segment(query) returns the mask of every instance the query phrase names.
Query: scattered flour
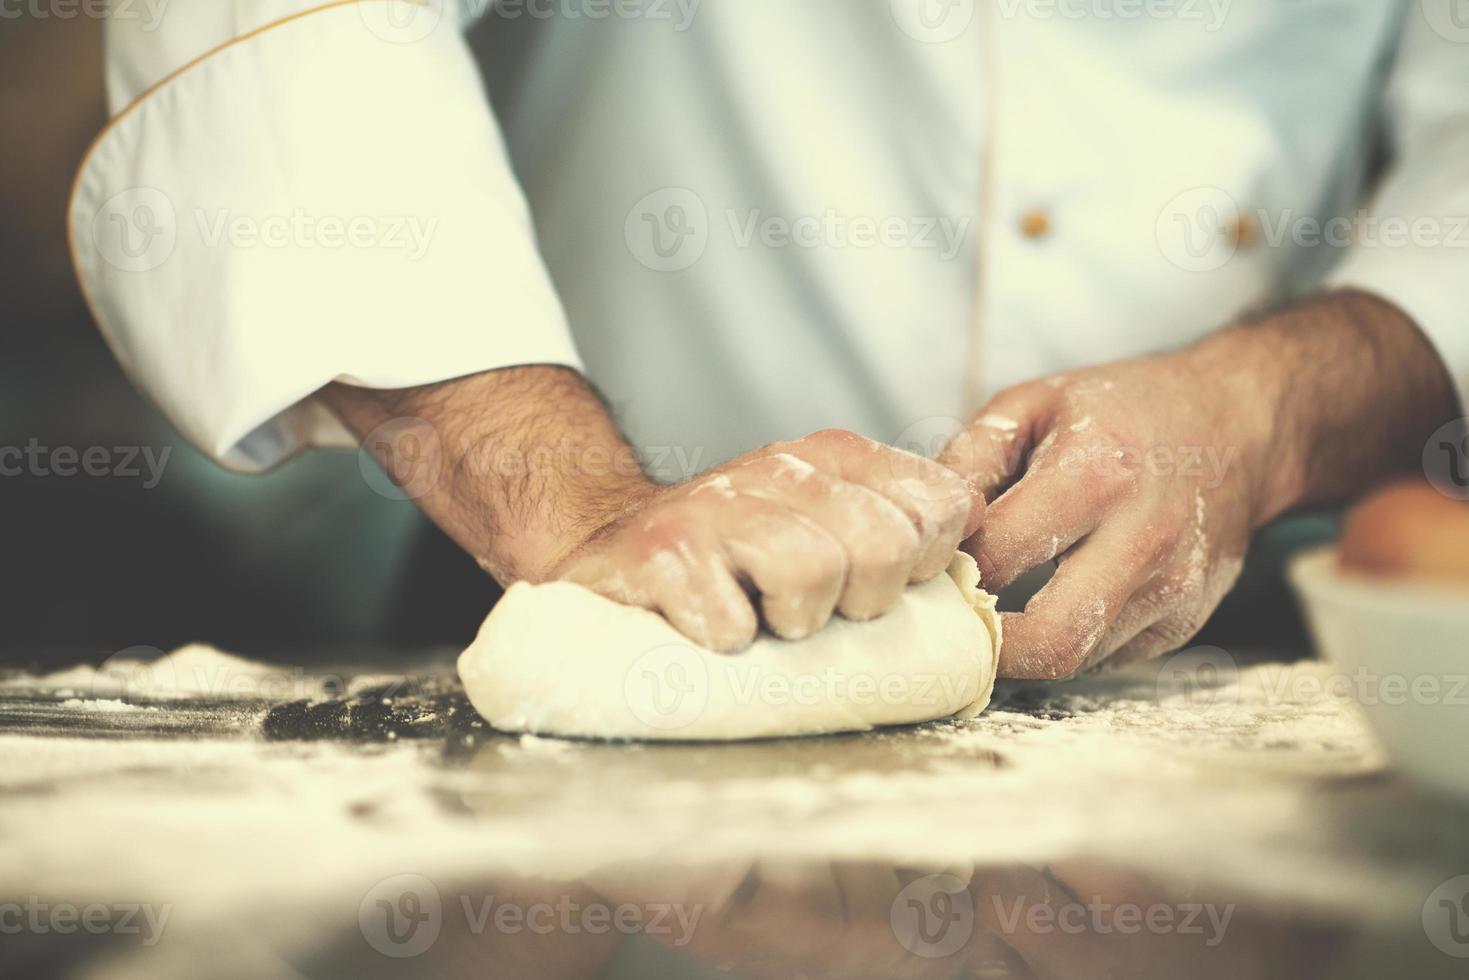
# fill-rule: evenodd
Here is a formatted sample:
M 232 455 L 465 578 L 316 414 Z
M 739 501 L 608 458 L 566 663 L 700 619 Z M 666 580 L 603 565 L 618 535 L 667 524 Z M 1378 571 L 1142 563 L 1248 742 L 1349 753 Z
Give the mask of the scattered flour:
M 156 707 L 131 704 L 117 699 L 97 699 L 85 700 L 78 698 L 68 698 L 61 703 L 62 707 L 78 709 L 95 712 L 114 712 L 159 711 Z
M 978 421 L 981 426 L 1003 432 L 1015 432 L 1020 425 L 1015 419 L 992 413 L 983 415 Z
M 168 700 L 205 698 L 223 700 L 276 700 L 314 697 L 323 694 L 323 678 L 307 676 L 302 669 L 268 664 L 227 653 L 207 645 L 192 644 L 151 660 L 136 656 L 136 648 L 110 658 L 98 667 L 78 665 L 41 676 L 26 675 L 0 680 L 0 691 L 28 691 L 81 700 Z

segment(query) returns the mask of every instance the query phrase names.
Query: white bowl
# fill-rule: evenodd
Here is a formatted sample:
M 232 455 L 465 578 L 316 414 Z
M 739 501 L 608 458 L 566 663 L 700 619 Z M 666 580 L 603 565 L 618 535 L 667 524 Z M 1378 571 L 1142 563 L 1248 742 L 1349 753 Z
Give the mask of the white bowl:
M 1403 770 L 1442 790 L 1469 800 L 1469 589 L 1421 582 L 1386 581 L 1340 571 L 1335 547 L 1307 551 L 1293 560 L 1289 575 L 1302 599 L 1320 653 L 1344 675 L 1367 719 L 1392 759 Z

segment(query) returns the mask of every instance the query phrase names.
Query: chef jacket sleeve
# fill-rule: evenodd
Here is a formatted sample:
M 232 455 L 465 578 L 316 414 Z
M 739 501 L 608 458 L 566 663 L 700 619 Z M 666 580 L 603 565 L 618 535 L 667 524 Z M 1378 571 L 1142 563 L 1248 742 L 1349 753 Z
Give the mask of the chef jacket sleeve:
M 78 281 L 102 333 L 125 369 L 190 440 L 229 468 L 252 471 L 268 468 L 306 446 L 345 442 L 348 435 L 312 394 L 332 380 L 378 389 L 419 385 L 529 362 L 580 367 L 560 303 L 537 251 L 531 220 L 461 29 L 469 18 L 452 0 L 182 0 L 161 4 L 114 4 L 104 38 L 111 121 L 89 149 L 76 177 L 67 220 Z
M 1427 0 L 1409 5 L 1384 109 L 1391 159 L 1366 217 L 1362 231 L 1328 278 L 1328 286 L 1360 288 L 1390 300 L 1412 318 L 1437 348 L 1455 384 L 1461 406 L 1469 405 L 1469 222 L 1469 25 L 1452 7 L 1462 0 Z

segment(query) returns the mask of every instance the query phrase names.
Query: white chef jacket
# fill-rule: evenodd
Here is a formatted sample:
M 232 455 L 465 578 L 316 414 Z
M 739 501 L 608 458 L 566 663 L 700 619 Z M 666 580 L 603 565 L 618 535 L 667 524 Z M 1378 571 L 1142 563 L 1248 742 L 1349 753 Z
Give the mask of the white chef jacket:
M 437 0 L 173 0 L 153 19 L 139 0 L 114 10 L 105 36 L 111 122 L 81 164 L 69 213 L 77 275 L 104 335 L 135 380 L 194 443 L 231 468 L 265 469 L 302 447 L 346 438 L 311 394 L 330 381 L 398 388 L 524 363 L 579 367 L 602 389 L 656 475 L 675 479 L 766 442 L 836 425 L 887 440 L 942 430 L 1004 384 L 1187 343 L 1243 312 L 1327 286 L 1359 286 L 1399 304 L 1434 341 L 1463 395 L 1469 378 L 1469 28 L 1455 0 L 599 0 L 468 0 L 449 10 Z

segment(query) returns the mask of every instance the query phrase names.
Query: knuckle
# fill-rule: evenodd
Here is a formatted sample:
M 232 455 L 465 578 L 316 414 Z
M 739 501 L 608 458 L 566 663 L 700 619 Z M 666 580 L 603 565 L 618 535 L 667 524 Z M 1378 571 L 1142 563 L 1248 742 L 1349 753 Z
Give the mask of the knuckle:
M 965 484 L 961 481 L 950 481 L 946 493 L 935 502 L 935 517 L 944 528 L 959 528 L 966 522 L 970 511 L 970 500 Z
M 837 541 L 823 534 L 812 549 L 808 559 L 810 570 L 808 577 L 814 581 L 822 582 L 839 581 L 846 576 L 848 563 L 846 552 Z
M 1172 605 L 1186 600 L 1198 589 L 1187 567 L 1171 566 L 1159 575 L 1156 584 L 1151 590 L 1162 602 Z
M 784 440 L 771 443 L 762 448 L 735 460 L 734 464 L 743 469 L 752 467 L 766 460 L 771 456 L 783 453 L 790 453 L 809 441 L 811 437 L 809 436 L 802 439 L 792 440 Z
M 762 475 L 772 484 L 797 485 L 809 480 L 816 480 L 820 483 L 826 480 L 817 468 L 792 452 L 780 452 L 765 458 Z
M 736 463 L 734 467 L 741 479 L 741 484 L 745 485 L 745 478 L 752 478 L 762 482 L 780 470 L 779 459 L 790 456 L 791 442 L 768 446 L 769 453 Z
M 849 547 L 853 566 L 870 571 L 881 571 L 906 569 L 917 559 L 921 551 L 922 543 L 916 529 L 905 519 L 902 524 L 886 527 L 862 536 Z
M 1165 621 L 1150 628 L 1129 642 L 1118 655 L 1124 655 L 1127 660 L 1150 660 L 1180 648 L 1197 632 L 1196 628 L 1183 624 Z
M 813 528 L 807 529 L 800 540 L 795 541 L 788 559 L 772 563 L 771 580 L 772 588 L 779 591 L 806 591 L 829 586 L 844 579 L 847 573 L 847 553 L 838 542 L 825 533 Z
M 1046 680 L 1067 680 L 1076 676 L 1086 662 L 1090 651 L 1081 644 L 1069 644 L 1054 651 L 1045 661 Z
M 1118 465 L 1120 449 L 1109 446 L 1086 451 L 1078 450 L 1088 456 L 1081 481 L 1083 491 L 1089 500 L 1111 501 L 1122 495 L 1130 485 L 1130 477 L 1122 467 Z
M 946 519 L 942 509 L 936 502 L 919 499 L 909 499 L 905 508 L 909 524 L 914 530 L 919 540 L 921 550 L 932 546 L 944 531 Z
M 1148 572 L 1157 567 L 1159 558 L 1168 551 L 1170 539 L 1167 534 L 1149 528 L 1130 534 L 1113 535 L 1110 548 L 1116 548 L 1113 567 L 1124 572 L 1136 573 L 1145 578 Z M 1163 577 L 1171 573 L 1164 571 Z
M 633 524 L 623 536 L 625 540 L 630 540 L 635 551 L 644 558 L 663 551 L 684 552 L 692 546 L 700 532 L 700 525 L 695 516 L 681 507 L 671 507 L 649 516 L 647 520 Z
M 865 438 L 849 431 L 837 428 L 825 428 L 812 433 L 798 441 L 816 446 L 841 448 L 864 444 L 868 442 Z
M 1043 388 L 1048 383 L 1043 380 L 1033 380 L 1012 384 L 999 390 L 989 401 L 982 412 L 988 412 L 992 410 L 1003 410 L 1019 402 L 1024 402 Z
M 934 492 L 932 496 L 945 500 L 957 500 L 968 496 L 968 484 L 963 476 L 939 462 L 922 457 L 906 454 L 906 475 L 920 481 Z
M 916 550 L 904 553 L 898 553 L 893 551 L 872 549 L 863 553 L 854 553 L 849 567 L 849 581 L 853 583 L 860 582 L 866 587 L 891 584 L 899 588 L 904 585 L 920 557 Z

